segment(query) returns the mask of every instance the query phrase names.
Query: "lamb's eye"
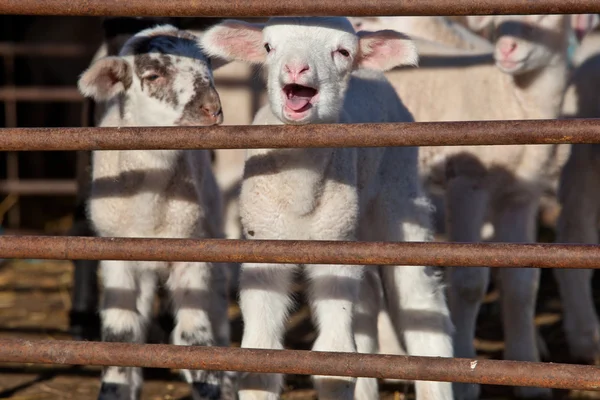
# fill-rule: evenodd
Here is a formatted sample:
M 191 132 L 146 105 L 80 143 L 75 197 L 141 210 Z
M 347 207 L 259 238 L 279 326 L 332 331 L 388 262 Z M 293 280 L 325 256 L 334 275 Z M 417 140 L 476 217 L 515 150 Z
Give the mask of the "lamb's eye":
M 338 51 L 341 55 L 345 57 L 349 57 L 350 55 L 350 53 L 345 49 L 339 49 Z
M 271 46 L 267 43 L 266 44 L 265 42 L 264 47 L 267 53 L 270 53 L 271 49 L 272 50 Z
M 154 81 L 155 81 L 161 77 L 157 74 L 152 74 L 147 76 L 144 79 L 151 82 Z

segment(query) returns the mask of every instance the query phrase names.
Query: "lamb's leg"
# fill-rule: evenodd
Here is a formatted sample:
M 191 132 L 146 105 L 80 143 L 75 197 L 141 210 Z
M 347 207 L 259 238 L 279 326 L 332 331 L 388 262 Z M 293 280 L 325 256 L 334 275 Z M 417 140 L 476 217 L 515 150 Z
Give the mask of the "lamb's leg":
M 381 285 L 381 281 L 377 267 L 368 267 L 365 271 L 365 275 L 361 283 L 359 298 L 356 307 L 353 323 L 354 335 L 357 352 L 373 354 L 377 353 L 378 347 L 378 329 L 377 321 L 379 313 L 383 305 L 381 301 L 383 289 Z M 354 399 L 358 400 L 372 400 L 379 399 L 377 379 L 361 377 L 357 379 Z
M 172 337 L 173 344 L 187 346 L 215 346 L 215 336 L 213 326 L 210 319 L 210 312 L 211 302 L 214 298 L 211 285 L 213 265 L 207 263 L 177 262 L 172 265 L 167 284 L 172 296 L 175 315 L 175 327 Z M 188 383 L 192 384 L 192 399 L 197 400 L 216 400 L 221 399 L 221 389 L 222 371 L 183 370 L 182 373 Z
M 143 270 L 141 266 L 131 262 L 119 261 L 102 261 L 101 266 L 104 292 L 101 315 L 102 325 L 102 340 L 108 342 L 121 342 L 144 343 L 156 284 L 156 274 L 150 270 Z M 139 399 L 143 379 L 141 368 L 129 367 L 106 367 L 103 372 L 102 383 L 98 398 L 100 400 L 134 400 Z
M 465 358 L 476 358 L 476 352 L 473 344 L 474 340 L 477 316 L 489 282 L 489 268 L 458 267 L 449 269 L 448 300 L 455 329 L 454 340 L 454 351 L 456 357 Z M 480 186 L 479 180 L 467 177 L 459 176 L 448 181 L 446 193 L 447 221 L 448 237 L 451 242 L 480 242 L 481 228 L 484 221 L 488 204 L 488 192 Z M 476 384 L 455 383 L 453 388 L 457 400 L 473 400 L 479 398 L 480 387 Z
M 563 328 L 566 335 L 571 357 L 576 361 L 591 363 L 596 362 L 600 356 L 600 326 L 593 301 L 591 280 L 594 271 L 590 269 L 554 269 L 554 274 L 558 284 L 561 299 L 563 306 Z M 592 175 L 594 179 L 585 179 L 592 171 L 584 171 L 584 177 L 573 175 L 583 173 L 568 164 L 563 171 L 563 176 L 569 172 L 568 182 L 565 182 L 569 190 L 561 196 L 562 209 L 558 221 L 556 242 L 565 243 L 599 244 L 597 227 L 599 196 L 597 192 L 596 182 L 597 178 L 595 174 Z
M 313 316 L 319 332 L 318 336 L 313 346 L 313 351 L 357 352 L 353 331 L 353 316 L 358 298 L 364 267 L 358 266 L 332 265 L 306 265 L 306 270 L 309 281 L 310 299 Z M 347 377 L 313 376 L 314 382 L 320 400 L 334 399 L 339 400 L 350 400 L 354 397 L 356 378 Z
M 528 361 L 539 361 L 539 353 L 537 349 L 536 332 L 534 321 L 535 307 L 540 274 L 540 270 L 535 268 L 504 268 L 499 270 L 503 324 L 505 344 L 504 358 L 509 360 Z M 502 242 L 530 243 L 535 242 L 535 231 L 537 212 L 537 202 L 519 204 L 511 204 L 496 213 L 495 223 L 496 240 Z M 515 387 L 515 394 L 519 397 L 530 398 L 551 397 L 551 388 Z
M 421 356 L 453 357 L 452 337 L 452 325 L 442 282 L 442 271 L 431 267 L 421 266 L 382 266 L 381 270 L 389 312 L 398 335 L 403 333 L 407 354 Z M 398 215 L 401 211 L 404 216 L 398 223 L 391 225 L 393 238 L 397 240 L 425 242 L 433 239 L 430 220 L 430 205 L 425 197 L 411 199 L 399 210 L 390 211 L 390 215 Z M 452 400 L 452 384 L 447 382 L 415 381 L 417 400 Z
M 240 281 L 240 306 L 244 322 L 244 329 L 241 347 L 246 348 L 282 349 L 285 324 L 291 302 L 290 287 L 296 266 L 292 265 L 264 264 L 255 264 L 249 263 L 242 266 Z M 280 374 L 242 374 L 239 384 L 240 388 L 239 395 L 240 400 L 278 400 L 284 381 L 284 376 Z

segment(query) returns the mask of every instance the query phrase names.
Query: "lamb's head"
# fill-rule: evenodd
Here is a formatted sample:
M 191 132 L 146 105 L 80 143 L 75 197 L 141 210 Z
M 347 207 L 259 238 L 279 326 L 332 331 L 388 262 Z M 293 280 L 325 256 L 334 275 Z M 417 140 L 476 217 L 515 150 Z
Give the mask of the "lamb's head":
M 138 32 L 125 43 L 118 56 L 111 56 L 102 58 L 93 63 L 81 76 L 78 83 L 79 89 L 83 95 L 91 97 L 98 101 L 117 100 L 123 117 L 130 119 L 133 124 L 143 126 L 202 125 L 221 124 L 223 117 L 219 96 L 215 90 L 210 60 L 202 51 L 197 37 L 185 31 L 181 31 L 170 25 L 164 25 Z
M 351 73 L 354 69 L 363 68 L 386 70 L 399 65 L 414 64 L 418 61 L 414 45 L 406 36 L 394 31 L 360 32 L 356 34 L 348 18 L 310 17 L 278 17 L 270 19 L 265 25 L 232 20 L 225 21 L 208 30 L 202 37 L 203 47 L 208 54 L 230 60 L 238 60 L 254 63 L 264 63 L 268 71 L 267 85 L 269 101 L 273 113 L 282 121 L 288 123 L 320 123 L 337 122 Z
M 494 58 L 499 69 L 506 73 L 517 75 L 536 70 L 553 63 L 555 59 L 565 56 L 568 45 L 568 19 L 562 15 L 503 15 L 499 16 L 468 16 L 469 25 L 476 30 L 491 23 L 493 27 L 495 45 Z
M 508 15 L 504 16 L 471 16 L 467 18 L 469 26 L 473 30 L 478 31 L 491 24 L 493 28 L 495 44 L 494 57 L 497 65 L 503 72 L 516 75 L 536 70 L 552 64 L 559 60 L 563 62 L 566 58 L 570 35 L 574 32 L 571 29 L 572 23 L 579 21 L 577 31 L 590 29 L 597 19 L 577 19 L 580 15 Z M 589 28 L 583 27 L 585 23 L 589 24 Z

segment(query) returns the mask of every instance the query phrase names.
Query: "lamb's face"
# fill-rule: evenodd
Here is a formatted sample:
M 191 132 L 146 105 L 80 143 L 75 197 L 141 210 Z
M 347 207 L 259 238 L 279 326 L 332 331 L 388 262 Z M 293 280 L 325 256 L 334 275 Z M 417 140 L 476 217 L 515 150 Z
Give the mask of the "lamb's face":
M 112 98 L 117 94 L 121 94 L 125 113 L 130 113 L 136 125 L 147 126 L 198 125 L 211 125 L 221 123 L 223 118 L 219 96 L 215 89 L 209 60 L 202 52 L 194 36 L 171 27 L 159 27 L 138 33 L 125 44 L 119 57 L 109 57 L 99 60 L 84 73 L 80 81 L 80 88 L 84 94 L 91 95 L 100 100 Z
M 516 75 L 542 68 L 553 62 L 555 57 L 562 55 L 566 46 L 568 22 L 567 17 L 560 15 L 517 15 L 513 16 L 496 16 L 493 21 L 496 42 L 494 53 L 496 64 L 503 72 Z
M 416 49 L 411 40 L 401 33 L 390 30 L 371 32 L 361 31 L 356 34 L 348 18 L 310 17 L 279 17 L 270 19 L 266 25 L 233 20 L 227 20 L 207 30 L 202 36 L 202 46 L 209 55 L 226 60 L 236 60 L 265 65 L 268 70 L 267 86 L 270 106 L 275 115 L 283 122 L 296 124 L 313 123 L 333 123 L 338 121 L 351 73 L 356 67 L 385 71 L 400 65 L 415 65 L 418 60 Z
M 310 25 L 311 19 L 273 18 L 264 29 L 263 35 L 268 73 L 268 95 L 272 110 L 278 118 L 287 123 L 337 122 L 350 75 L 358 54 L 358 40 L 349 21 L 341 18 L 319 19 L 320 26 Z

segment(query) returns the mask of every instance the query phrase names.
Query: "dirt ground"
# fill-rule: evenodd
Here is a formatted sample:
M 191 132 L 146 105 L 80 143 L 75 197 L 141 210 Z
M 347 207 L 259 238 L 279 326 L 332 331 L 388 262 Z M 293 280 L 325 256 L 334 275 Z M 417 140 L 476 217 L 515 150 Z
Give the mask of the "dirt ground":
M 33 339 L 69 339 L 68 328 L 72 266 L 71 262 L 30 260 L 13 260 L 0 265 L 0 338 L 15 337 Z M 99 385 L 100 368 L 94 367 L 67 367 L 61 366 L 0 364 L 0 398 L 9 398 L 17 400 L 95 399 Z M 551 271 L 544 269 L 537 312 L 537 323 L 550 351 L 552 362 L 568 362 L 565 341 L 561 326 L 561 308 Z M 503 346 L 497 292 L 491 289 L 479 319 L 476 344 L 480 357 L 500 359 Z M 180 381 L 177 371 L 161 370 L 146 370 L 143 400 L 179 400 L 190 399 L 186 385 Z M 286 347 L 300 349 L 309 349 L 314 336 L 307 307 L 299 307 L 290 320 L 286 340 Z M 290 376 L 283 399 L 315 399 L 307 376 Z M 402 384 L 396 385 L 382 384 L 382 400 L 397 400 L 414 398 L 411 386 Z M 234 345 L 238 347 L 242 328 L 238 307 L 233 303 L 230 308 Z M 485 386 L 482 399 L 510 399 L 510 388 Z M 579 398 L 592 398 L 587 394 L 555 391 L 555 399 Z M 596 282 L 596 287 L 600 289 L 600 282 Z M 600 300 L 596 292 L 596 303 Z

